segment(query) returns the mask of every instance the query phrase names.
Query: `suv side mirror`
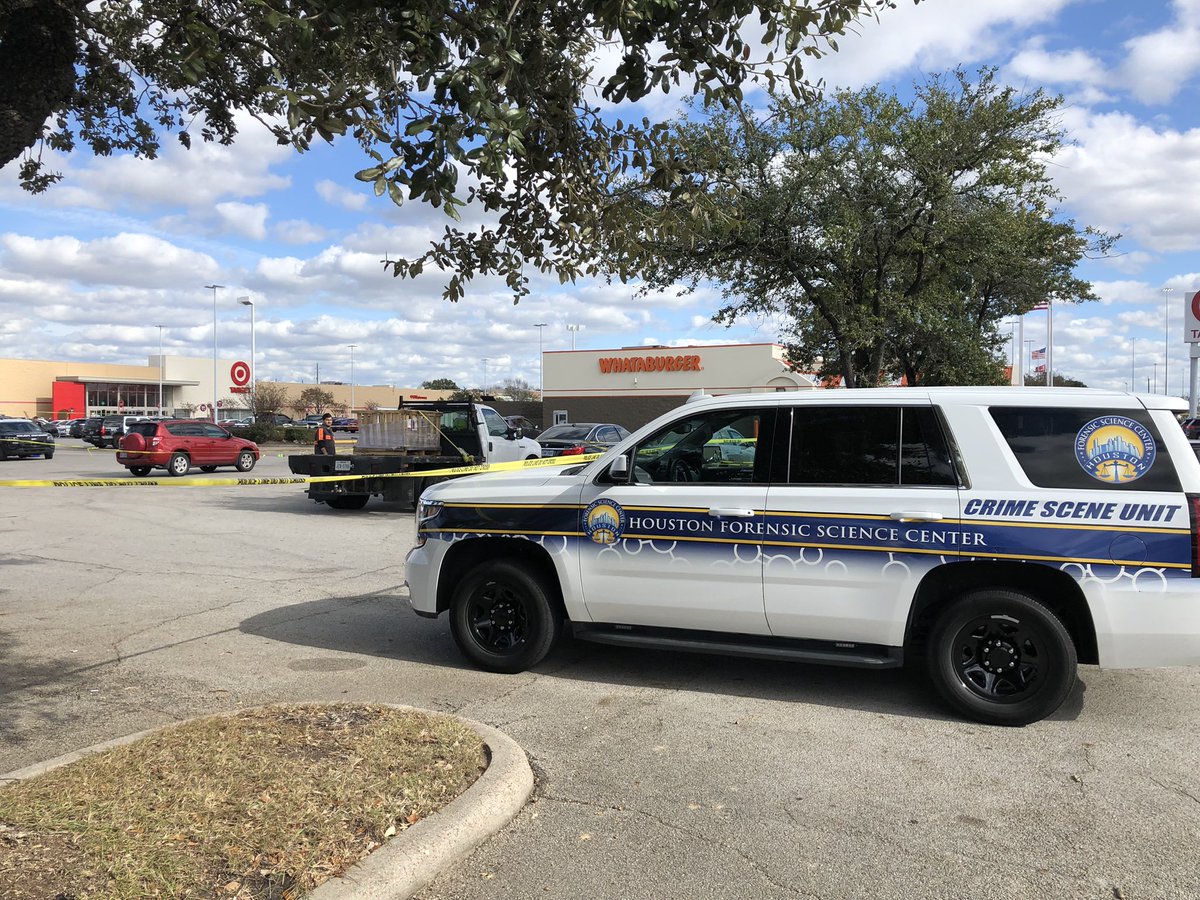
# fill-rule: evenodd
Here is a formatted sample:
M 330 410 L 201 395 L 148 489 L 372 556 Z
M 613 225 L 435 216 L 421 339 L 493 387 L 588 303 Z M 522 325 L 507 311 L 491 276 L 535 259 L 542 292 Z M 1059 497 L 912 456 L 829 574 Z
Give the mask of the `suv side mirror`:
M 610 466 L 608 472 L 609 476 L 614 483 L 628 483 L 629 479 L 629 460 L 628 456 L 622 455 L 615 458 Z

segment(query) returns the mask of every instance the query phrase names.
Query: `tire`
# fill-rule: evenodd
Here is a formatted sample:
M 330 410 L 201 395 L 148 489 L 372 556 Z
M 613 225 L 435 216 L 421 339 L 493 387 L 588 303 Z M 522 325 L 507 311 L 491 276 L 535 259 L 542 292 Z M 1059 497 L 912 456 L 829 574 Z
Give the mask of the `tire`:
M 541 458 L 539 457 L 534 455 L 530 455 L 526 457 L 525 458 L 526 461 L 533 460 Z
M 1032 596 L 1014 590 L 986 589 L 968 592 L 944 610 L 936 619 L 930 638 L 927 664 L 934 686 L 950 706 L 963 715 L 987 724 L 1021 726 L 1035 722 L 1054 712 L 1070 693 L 1076 681 L 1077 655 L 1073 640 L 1056 614 Z
M 199 467 L 201 472 L 206 473 L 210 473 L 216 471 L 217 466 L 209 465 Z
M 247 472 L 253 469 L 257 461 L 253 453 L 248 450 L 242 450 L 239 454 L 235 463 L 235 468 L 240 472 Z
M 130 466 L 129 470 L 132 475 L 138 477 L 143 477 L 149 474 L 152 468 L 148 466 Z
M 112 438 L 111 445 L 112 449 L 119 449 L 120 441 L 120 436 L 115 436 Z
M 506 560 L 484 562 L 469 572 L 455 590 L 450 609 L 450 623 L 453 636 L 462 653 L 482 669 L 499 673 L 518 673 L 533 667 L 545 657 L 557 639 L 562 629 L 562 619 L 542 578 L 525 565 Z
M 43 454 L 44 458 L 47 460 L 53 459 L 54 455 L 54 452 L 50 452 L 48 453 Z
M 369 500 L 371 495 L 363 495 L 333 496 L 326 499 L 325 503 L 332 508 L 342 510 L 359 510 L 365 507 Z
M 191 465 L 190 459 L 186 454 L 180 453 L 174 453 L 169 460 L 167 466 L 168 474 L 174 477 L 178 477 L 186 475 Z

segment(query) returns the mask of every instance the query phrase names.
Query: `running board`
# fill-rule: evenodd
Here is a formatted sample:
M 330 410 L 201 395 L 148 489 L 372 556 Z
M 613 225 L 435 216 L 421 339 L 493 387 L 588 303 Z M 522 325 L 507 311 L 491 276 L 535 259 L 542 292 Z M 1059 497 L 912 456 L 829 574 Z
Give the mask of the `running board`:
M 579 639 L 618 646 L 648 647 L 685 652 L 710 653 L 754 658 L 793 661 L 861 668 L 896 668 L 903 665 L 903 648 L 883 645 L 710 632 L 640 626 L 582 623 L 572 623 L 573 636 Z

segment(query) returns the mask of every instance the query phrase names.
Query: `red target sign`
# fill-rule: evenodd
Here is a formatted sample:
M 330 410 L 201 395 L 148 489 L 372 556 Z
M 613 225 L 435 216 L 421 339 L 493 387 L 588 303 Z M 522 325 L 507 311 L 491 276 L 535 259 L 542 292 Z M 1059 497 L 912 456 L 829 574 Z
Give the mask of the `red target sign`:
M 232 365 L 230 372 L 231 379 L 236 386 L 243 387 L 247 385 L 250 379 L 250 367 L 246 362 L 238 361 Z

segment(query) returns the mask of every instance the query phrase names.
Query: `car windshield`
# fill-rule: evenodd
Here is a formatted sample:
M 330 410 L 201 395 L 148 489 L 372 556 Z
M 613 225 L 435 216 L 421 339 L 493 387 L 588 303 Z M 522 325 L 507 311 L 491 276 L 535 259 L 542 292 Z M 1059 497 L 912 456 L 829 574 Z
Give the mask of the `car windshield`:
M 538 436 L 537 440 L 582 440 L 587 438 L 593 426 L 587 425 L 558 425 L 547 429 Z
M 4 430 L 15 433 L 28 433 L 35 432 L 39 430 L 33 423 L 26 421 L 12 421 L 1 424 Z

